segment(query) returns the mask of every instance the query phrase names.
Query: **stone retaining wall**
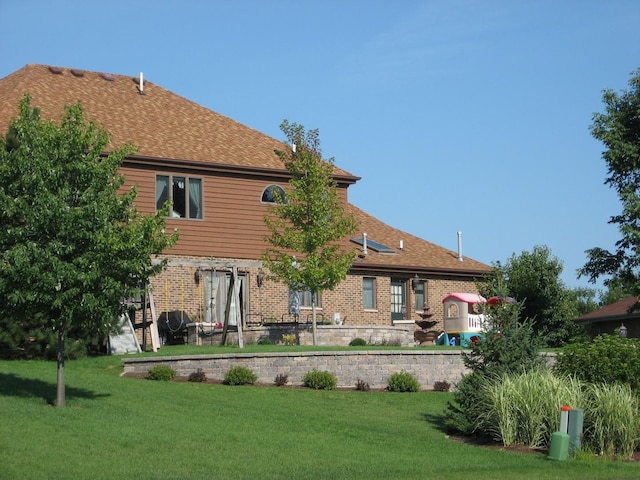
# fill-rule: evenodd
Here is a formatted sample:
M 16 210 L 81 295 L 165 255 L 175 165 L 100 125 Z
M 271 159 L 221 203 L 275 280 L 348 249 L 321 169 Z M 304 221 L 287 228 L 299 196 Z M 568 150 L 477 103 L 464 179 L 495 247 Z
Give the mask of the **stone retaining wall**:
M 273 385 L 277 374 L 288 375 L 289 385 L 301 385 L 305 374 L 313 369 L 330 371 L 336 376 L 339 387 L 355 387 L 356 381 L 361 380 L 369 384 L 372 389 L 386 388 L 389 376 L 396 372 L 405 371 L 411 373 L 419 382 L 423 390 L 432 390 L 434 382 L 447 381 L 453 386 L 466 371 L 459 350 L 357 350 L 353 351 L 319 352 L 280 352 L 251 354 L 240 353 L 162 357 L 128 358 L 123 359 L 125 373 L 145 373 L 154 366 L 162 364 L 170 366 L 181 376 L 187 376 L 201 367 L 209 379 L 222 380 L 231 366 L 242 365 L 252 370 L 258 377 L 257 383 Z

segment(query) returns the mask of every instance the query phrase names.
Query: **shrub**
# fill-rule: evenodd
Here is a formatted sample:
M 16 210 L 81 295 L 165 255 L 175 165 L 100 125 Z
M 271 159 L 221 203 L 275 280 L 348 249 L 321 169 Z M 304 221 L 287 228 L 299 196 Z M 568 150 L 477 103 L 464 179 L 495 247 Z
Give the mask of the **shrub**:
M 358 337 L 353 339 L 352 339 L 348 346 L 366 346 L 367 344 L 367 342 L 363 339 Z
M 369 391 L 370 389 L 370 385 L 362 380 L 360 379 L 358 379 L 355 386 L 356 390 L 361 391 Z
M 274 384 L 277 386 L 283 386 L 287 384 L 288 382 L 288 375 L 284 374 L 279 374 L 275 376 Z
M 283 334 L 282 337 L 282 342 L 286 345 L 295 345 L 296 343 L 296 338 L 295 334 Z
M 259 345 L 273 345 L 273 342 L 267 337 L 263 337 L 259 339 L 257 343 Z
M 434 384 L 433 389 L 434 391 L 443 392 L 449 392 L 451 386 L 449 382 L 445 381 L 436 381 Z
M 314 369 L 304 375 L 303 379 L 303 383 L 305 387 L 322 390 L 332 390 L 336 388 L 337 384 L 337 380 L 335 376 L 330 372 L 326 371 L 321 371 Z
M 571 374 L 586 382 L 593 383 L 617 383 L 629 385 L 635 391 L 640 390 L 640 340 L 633 338 L 624 338 L 614 335 L 601 335 L 589 342 L 582 342 L 569 345 L 558 355 L 555 371 L 561 374 Z
M 224 378 L 223 383 L 227 385 L 237 385 L 254 384 L 258 377 L 248 368 L 243 366 L 232 366 L 226 373 Z
M 480 388 L 486 378 L 535 370 L 543 365 L 543 360 L 539 353 L 541 342 L 540 336 L 534 331 L 532 319 L 520 320 L 523 303 L 504 303 L 496 306 L 487 308 L 484 335 L 470 345 L 469 350 L 462 352 L 463 362 L 472 372 L 463 377 L 457 385 L 453 397 L 453 401 L 449 403 L 445 424 L 452 431 L 469 435 L 476 431 L 477 421 L 484 413 L 480 396 Z
M 401 372 L 397 372 L 391 375 L 388 380 L 388 390 L 394 392 L 416 392 L 420 390 L 420 385 L 413 375 L 407 372 L 403 371 Z
M 188 380 L 190 382 L 206 382 L 206 375 L 202 369 L 198 368 L 196 372 L 193 372 L 189 375 Z
M 153 367 L 148 371 L 147 375 L 147 379 L 151 380 L 164 381 L 169 381 L 173 379 L 176 375 L 176 371 L 172 368 L 166 365 L 158 365 Z

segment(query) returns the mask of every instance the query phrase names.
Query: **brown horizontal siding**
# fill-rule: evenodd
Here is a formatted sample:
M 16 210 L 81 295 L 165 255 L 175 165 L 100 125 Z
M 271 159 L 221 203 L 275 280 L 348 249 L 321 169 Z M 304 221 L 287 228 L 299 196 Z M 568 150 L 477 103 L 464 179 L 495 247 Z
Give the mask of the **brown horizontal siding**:
M 177 219 L 167 218 L 166 231 L 171 232 L 177 228 L 181 236 L 178 242 L 170 251 L 171 254 L 197 256 L 206 255 L 220 257 L 258 259 L 268 246 L 264 240 L 269 233 L 264 223 L 264 218 L 268 211 L 268 206 L 260 202 L 264 189 L 273 182 L 254 178 L 246 178 L 234 176 L 191 175 L 203 179 L 203 220 Z M 155 174 L 190 175 L 186 173 L 124 167 L 121 170 L 126 179 L 124 189 L 128 190 L 132 185 L 136 185 L 138 193 L 136 205 L 143 214 L 155 213 Z M 339 190 L 341 200 L 346 203 L 347 196 L 345 188 Z M 286 187 L 284 183 L 279 184 Z

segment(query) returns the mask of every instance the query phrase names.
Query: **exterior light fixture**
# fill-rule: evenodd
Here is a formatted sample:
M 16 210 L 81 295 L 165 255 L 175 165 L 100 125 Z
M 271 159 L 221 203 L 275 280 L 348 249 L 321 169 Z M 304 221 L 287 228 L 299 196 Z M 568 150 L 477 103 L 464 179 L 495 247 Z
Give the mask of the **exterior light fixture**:
M 265 274 L 262 268 L 263 267 L 259 267 L 258 272 L 256 276 L 256 280 L 258 288 L 261 288 L 264 282 L 265 278 Z
M 619 336 L 623 338 L 627 337 L 627 332 L 628 334 L 627 326 L 626 328 L 622 322 L 621 325 L 618 330 L 619 330 Z
M 197 268 L 194 275 L 194 279 L 197 286 L 198 285 L 200 281 L 201 276 L 201 272 L 200 268 Z
M 414 292 L 416 291 L 420 284 L 420 280 L 418 274 L 416 273 L 414 277 L 411 280 L 411 287 Z

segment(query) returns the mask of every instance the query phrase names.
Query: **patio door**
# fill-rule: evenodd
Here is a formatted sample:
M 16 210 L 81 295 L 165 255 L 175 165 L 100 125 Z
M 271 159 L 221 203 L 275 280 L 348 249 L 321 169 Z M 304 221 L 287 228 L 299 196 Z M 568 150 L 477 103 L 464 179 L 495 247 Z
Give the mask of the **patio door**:
M 403 280 L 391 278 L 391 320 L 402 320 L 406 315 L 406 282 Z
M 236 305 L 233 295 L 228 296 L 229 286 L 231 278 L 231 272 L 223 271 L 206 271 L 203 276 L 203 301 L 204 309 L 203 316 L 205 322 L 224 323 L 224 318 L 227 302 L 231 302 L 230 309 L 230 316 L 229 325 L 237 325 L 237 309 L 240 309 L 241 318 L 244 318 L 244 314 L 246 310 L 245 300 L 247 297 L 245 293 L 246 284 L 245 279 L 246 275 L 239 274 L 237 279 L 240 305 Z

